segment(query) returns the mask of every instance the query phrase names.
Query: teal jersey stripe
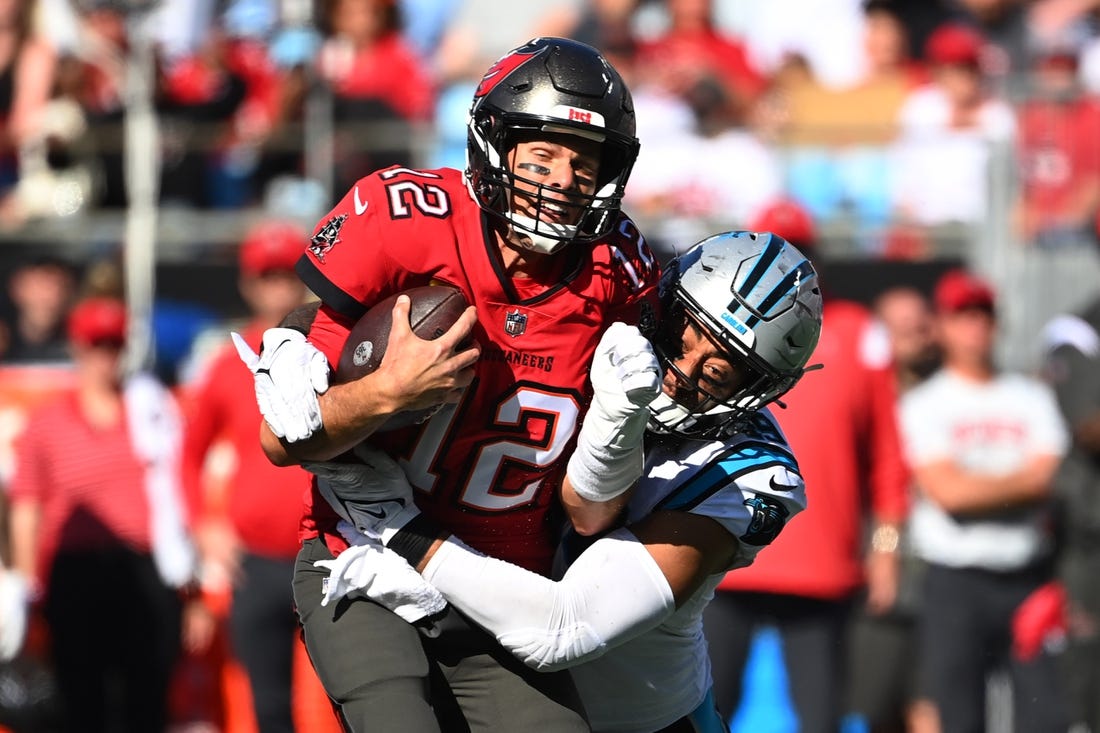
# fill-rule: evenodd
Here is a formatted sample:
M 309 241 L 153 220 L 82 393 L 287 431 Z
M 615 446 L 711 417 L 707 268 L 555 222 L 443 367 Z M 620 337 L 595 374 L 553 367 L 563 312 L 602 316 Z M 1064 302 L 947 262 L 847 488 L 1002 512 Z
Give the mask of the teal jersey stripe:
M 738 444 L 716 458 L 673 490 L 656 505 L 654 509 L 677 510 L 690 510 L 741 476 L 751 472 L 774 466 L 781 466 L 798 474 L 798 466 L 793 454 L 769 442 L 748 440 Z

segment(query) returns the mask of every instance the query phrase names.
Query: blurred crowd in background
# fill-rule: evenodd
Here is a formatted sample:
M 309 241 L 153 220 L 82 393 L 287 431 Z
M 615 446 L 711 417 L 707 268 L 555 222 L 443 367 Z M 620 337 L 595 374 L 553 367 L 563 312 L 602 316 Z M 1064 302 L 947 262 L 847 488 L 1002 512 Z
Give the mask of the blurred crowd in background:
M 1017 285 L 1028 270 L 1071 259 L 1035 282 L 1071 277 L 1037 298 L 1037 307 L 1013 307 L 1009 341 L 1017 364 L 1034 356 L 1022 351 L 1036 329 L 1093 275 L 1100 185 L 1100 13 L 1092 0 L 743 0 L 574 0 L 509 3 L 469 0 L 6 0 L 0 4 L 0 246 L 11 246 L 0 267 L 5 275 L 31 252 L 59 254 L 76 267 L 119 256 L 128 191 L 124 145 L 142 49 L 151 48 L 157 133 L 147 156 L 157 155 L 160 223 L 155 247 L 158 262 L 231 266 L 246 227 L 274 211 L 310 226 L 359 175 L 390 164 L 463 167 L 466 107 L 481 71 L 519 41 L 537 35 L 565 35 L 600 47 L 627 78 L 635 97 L 642 150 L 627 192 L 627 208 L 662 255 L 711 231 L 742 227 L 777 197 L 793 198 L 815 218 L 828 253 L 861 261 L 931 261 L 949 258 L 970 262 L 1000 285 Z M 209 294 L 189 304 L 244 313 L 243 302 Z M 157 284 L 160 294 L 174 294 L 171 278 Z M 1053 253 L 1039 260 L 1018 261 L 1036 251 Z
M 504 4 L 469 0 L 8 0 L 0 7 L 0 100 L 4 109 L 0 221 L 8 231 L 40 219 L 121 208 L 127 199 L 121 154 L 129 53 L 137 37 L 155 44 L 155 101 L 160 120 L 161 204 L 205 210 L 247 210 L 266 206 L 310 220 L 326 210 L 329 199 L 365 172 L 394 163 L 424 167 L 463 165 L 466 106 L 481 71 L 521 39 L 539 35 L 568 36 L 600 47 L 627 78 L 637 105 L 642 152 L 628 194 L 636 218 L 744 223 L 770 199 L 786 193 L 802 202 L 817 219 L 849 221 L 861 254 L 908 258 L 935 255 L 935 227 L 983 222 L 996 195 L 1010 197 L 1013 240 L 1054 247 L 1095 238 L 1100 152 L 1094 131 L 1100 112 L 1100 14 L 1090 0 L 780 0 L 773 2 L 702 0 L 561 0 Z M 1006 181 L 988 181 L 990 157 L 1009 154 L 1013 171 Z
M 1069 506 L 1067 528 L 1039 542 L 1024 585 L 1043 590 L 1022 622 L 997 610 L 1000 635 L 977 655 L 989 658 L 990 730 L 1010 730 L 999 662 L 1061 652 L 1067 634 L 1093 650 L 1100 646 L 1100 599 L 1079 597 L 1100 566 L 1100 460 L 1096 443 L 1100 389 L 1072 382 L 1075 369 L 1100 374 L 1100 321 L 1084 306 L 1100 294 L 1100 0 L 355 0 L 0 0 L 0 273 L 6 284 L 0 315 L 0 482 L 12 479 L 13 442 L 34 409 L 82 370 L 81 348 L 104 346 L 72 319 L 76 303 L 125 298 L 124 222 L 130 197 L 125 150 L 138 46 L 153 49 L 159 178 L 152 371 L 173 389 L 184 419 L 187 510 L 204 571 L 200 603 L 181 607 L 185 663 L 174 668 L 168 711 L 175 725 L 225 731 L 332 730 L 327 710 L 295 636 L 288 598 L 298 496 L 256 499 L 277 485 L 248 435 L 258 418 L 245 371 L 225 349 L 231 327 L 253 340 L 305 294 L 291 271 L 310 227 L 357 178 L 384 165 L 464 167 L 467 107 L 477 80 L 494 59 L 536 35 L 566 36 L 595 45 L 624 74 L 634 94 L 641 148 L 624 204 L 663 258 L 710 233 L 762 223 L 828 261 L 827 293 L 861 300 L 867 328 L 843 359 L 893 368 L 902 392 L 922 382 L 940 366 L 942 321 L 965 311 L 995 316 L 989 334 L 971 332 L 971 360 L 996 352 L 1005 365 L 1038 375 L 1058 397 L 1067 433 L 1039 451 L 1072 458 L 1013 503 Z M 872 492 L 848 490 L 860 543 L 853 579 L 830 591 L 778 592 L 836 604 L 830 621 L 859 631 L 834 645 L 880 664 L 835 698 L 848 730 L 938 730 L 919 684 L 908 677 L 925 557 L 912 549 L 904 516 L 885 517 L 898 536 L 876 531 Z M 4 689 L 36 690 L 32 669 L 8 667 L 0 692 L 0 721 L 18 730 L 45 730 L 48 703 L 4 698 Z M 760 732 L 810 729 L 764 705 L 750 673 L 733 729 Z M 1084 665 L 1066 683 L 1078 700 L 1099 699 L 1100 668 Z M 901 556 L 901 587 L 883 595 L 876 553 Z M 901 430 L 893 454 L 915 461 L 921 441 Z M 1053 559 L 1060 540 L 1068 548 L 1068 601 Z M 1067 707 L 1080 731 L 1099 729 L 1096 711 Z M 240 641 L 286 638 L 275 658 Z M 116 321 L 96 336 L 116 347 L 124 334 Z M 971 279 L 945 287 L 940 276 L 961 266 Z M 853 465 L 871 451 L 853 428 Z M 282 518 L 286 536 L 259 531 Z M 784 535 L 798 553 L 820 552 Z M 30 633 L 30 652 L 49 644 Z

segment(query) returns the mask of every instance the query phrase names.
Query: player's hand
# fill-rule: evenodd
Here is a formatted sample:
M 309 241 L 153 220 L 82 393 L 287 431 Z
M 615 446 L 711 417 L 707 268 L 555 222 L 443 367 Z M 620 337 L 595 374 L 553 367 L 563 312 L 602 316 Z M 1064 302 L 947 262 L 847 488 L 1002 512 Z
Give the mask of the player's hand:
M 642 440 L 649 417 L 648 405 L 661 391 L 661 377 L 658 360 L 651 345 L 636 328 L 616 321 L 606 330 L 597 346 L 590 371 L 594 394 L 593 401 L 583 420 L 576 447 L 567 464 L 568 488 L 584 501 L 603 504 L 623 495 L 640 478 L 643 469 Z
M 353 451 L 361 462 L 303 462 L 302 467 L 318 476 L 318 490 L 339 515 L 366 536 L 377 539 L 383 537 L 387 530 L 395 532 L 419 513 L 414 503 L 413 490 L 402 468 L 394 460 L 379 449 L 361 443 Z
M 15 658 L 22 649 L 25 638 L 28 620 L 30 599 L 30 584 L 23 574 L 11 569 L 0 569 L 0 661 L 9 661 Z
M 385 548 L 382 544 L 359 533 L 347 522 L 339 522 L 338 529 L 349 541 L 351 546 L 332 560 L 317 561 L 313 565 L 330 570 L 330 574 L 322 587 L 324 595 L 322 602 L 323 606 L 347 596 L 365 597 L 384 606 L 411 623 L 443 610 L 447 603 L 437 589 L 429 584 L 399 555 Z
M 306 340 L 306 336 L 297 330 L 286 328 L 272 328 L 264 332 L 260 355 L 255 354 L 239 334 L 231 333 L 240 358 L 253 374 L 257 403 L 264 418 L 276 436 L 292 443 L 307 439 L 323 426 L 318 396 L 328 390 L 329 368 L 326 356 Z
M 661 376 L 659 363 L 651 344 L 636 327 L 615 321 L 604 333 L 596 349 L 590 373 L 594 394 L 594 400 L 584 422 L 593 439 L 610 446 L 624 445 L 640 441 L 648 419 L 648 406 L 661 392 Z
M 476 362 L 480 355 L 480 350 L 470 337 L 477 320 L 476 308 L 471 305 L 450 328 L 436 339 L 428 340 L 420 338 L 411 328 L 409 317 L 411 302 L 407 296 L 397 297 L 392 313 L 391 329 L 382 363 L 374 374 L 374 387 L 402 410 L 420 410 L 458 402 L 465 388 L 473 381 Z

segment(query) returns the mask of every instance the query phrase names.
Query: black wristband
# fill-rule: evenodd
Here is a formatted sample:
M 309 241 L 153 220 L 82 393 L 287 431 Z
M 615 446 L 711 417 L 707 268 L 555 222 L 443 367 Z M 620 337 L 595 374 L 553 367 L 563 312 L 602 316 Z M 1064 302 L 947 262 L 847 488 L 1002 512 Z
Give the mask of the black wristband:
M 442 530 L 435 522 L 423 514 L 418 514 L 393 535 L 387 543 L 386 547 L 401 556 L 413 567 L 417 567 L 426 555 L 434 542 L 442 536 Z

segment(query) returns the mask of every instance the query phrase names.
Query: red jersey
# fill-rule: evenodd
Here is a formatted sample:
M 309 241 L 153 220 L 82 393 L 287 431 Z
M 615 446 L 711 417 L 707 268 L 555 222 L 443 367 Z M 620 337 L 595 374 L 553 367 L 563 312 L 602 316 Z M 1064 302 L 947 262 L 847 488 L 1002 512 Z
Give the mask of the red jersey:
M 11 502 L 33 501 L 41 505 L 40 548 L 36 558 L 36 572 L 43 587 L 47 587 L 50 567 L 58 551 L 76 552 L 125 546 L 139 553 L 151 553 L 150 507 L 145 490 L 145 464 L 135 455 L 126 418 L 110 426 L 96 426 L 88 422 L 79 405 L 76 393 L 72 391 L 37 409 L 29 418 L 26 429 L 17 439 L 15 451 L 15 470 L 8 490 Z
M 330 46 L 323 50 L 320 57 L 323 71 L 331 78 L 333 88 L 338 96 L 355 99 L 377 99 L 384 102 L 402 117 L 411 120 L 428 120 L 434 111 L 435 91 L 432 76 L 413 48 L 395 31 L 380 38 L 368 47 L 348 50 L 347 54 Z
M 257 429 L 261 417 L 254 395 L 253 376 L 240 360 L 234 348 L 227 344 L 211 361 L 190 399 L 183 453 L 184 476 L 193 515 L 203 511 L 202 472 L 207 453 L 217 439 L 227 439 L 232 446 L 236 460 L 236 469 L 228 480 L 226 502 L 228 515 L 239 538 L 249 552 L 270 558 L 293 559 L 299 549 L 297 526 L 308 474 L 298 467 L 277 468 L 266 457 L 257 438 Z M 258 324 L 252 324 L 242 335 L 254 350 L 259 348 L 263 330 Z
M 422 171 L 392 167 L 361 179 L 318 227 L 297 269 L 305 282 L 324 301 L 309 338 L 335 365 L 351 325 L 375 302 L 411 287 L 440 283 L 456 286 L 479 311 L 474 335 L 482 349 L 474 381 L 459 404 L 448 406 L 419 426 L 372 436 L 372 440 L 400 461 L 416 491 L 420 509 L 480 551 L 531 569 L 547 573 L 559 528 L 551 510 L 579 422 L 591 399 L 588 368 L 601 333 L 615 320 L 636 324 L 655 308 L 658 269 L 648 247 L 631 220 L 623 215 L 612 233 L 593 245 L 574 245 L 559 255 L 566 267 L 552 281 L 514 280 L 501 273 L 496 245 L 458 170 Z M 345 546 L 333 532 L 336 516 L 315 490 L 303 524 L 303 539 L 324 531 L 333 551 Z
M 656 69 L 669 70 L 693 70 L 697 74 L 701 72 L 712 74 L 736 94 L 737 101 L 752 100 L 761 94 L 767 85 L 767 79 L 753 65 L 743 44 L 737 39 L 722 34 L 710 28 L 693 31 L 674 29 L 652 41 L 642 43 L 639 50 L 639 63 Z
M 1054 221 L 1067 214 L 1075 214 L 1076 197 L 1084 185 L 1096 183 L 1100 176 L 1100 100 L 1085 98 L 1068 102 L 1039 99 L 1021 105 L 1019 143 L 1024 194 L 1028 202 Z
M 788 408 L 773 410 L 797 458 L 806 485 L 807 508 L 785 528 L 777 540 L 760 553 L 753 565 L 727 574 L 719 587 L 723 590 L 766 592 L 836 600 L 848 595 L 863 583 L 863 531 L 868 513 L 883 522 L 901 522 L 907 509 L 908 473 L 902 454 L 896 416 L 896 391 L 884 334 L 874 332 L 871 314 L 863 306 L 850 302 L 825 300 L 821 338 L 809 363 L 823 363 L 825 369 L 809 372 L 783 399 Z

